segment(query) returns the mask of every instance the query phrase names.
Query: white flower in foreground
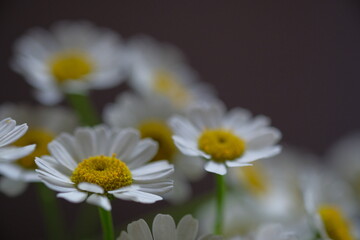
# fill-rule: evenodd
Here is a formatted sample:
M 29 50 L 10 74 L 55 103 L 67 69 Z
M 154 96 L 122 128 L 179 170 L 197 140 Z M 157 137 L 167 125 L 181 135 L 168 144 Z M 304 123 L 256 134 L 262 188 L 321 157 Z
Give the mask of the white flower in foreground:
M 323 168 L 319 169 L 312 168 L 303 178 L 303 186 L 305 207 L 309 217 L 309 222 L 313 229 L 315 234 L 326 240 L 352 240 L 359 239 L 359 237 L 354 226 L 359 211 L 356 203 L 354 200 L 351 189 L 333 172 L 326 172 Z
M 23 136 L 12 143 L 12 147 L 22 147 L 31 144 L 36 144 L 35 150 L 32 153 L 17 159 L 0 164 L 0 172 L 3 176 L 0 181 L 0 191 L 10 196 L 15 196 L 21 194 L 26 188 L 29 182 L 40 182 L 38 175 L 35 171 L 36 167 L 35 161 L 35 157 L 39 157 L 43 155 L 48 155 L 47 144 L 55 138 L 60 132 L 71 131 L 74 129 L 77 123 L 76 117 L 74 113 L 62 107 L 54 107 L 34 106 L 23 104 L 13 104 L 10 103 L 0 106 L 0 118 L 7 116 L 11 116 L 21 123 L 27 123 L 29 127 L 28 131 Z
M 133 38 L 129 40 L 130 77 L 130 85 L 142 95 L 157 95 L 165 98 L 177 107 L 182 108 L 186 107 L 195 102 L 200 101 L 206 101 L 213 98 L 213 90 L 208 85 L 198 82 L 196 74 L 186 63 L 185 59 L 181 52 L 175 47 L 171 45 L 157 42 L 151 38 L 142 36 Z
M 149 139 L 140 140 L 139 132 L 134 129 L 111 129 L 104 126 L 98 126 L 93 128 L 78 128 L 73 135 L 66 134 L 62 134 L 48 145 L 51 156 L 44 156 L 40 158 L 36 158 L 37 170 L 39 176 L 48 187 L 59 192 L 57 196 L 65 199 L 71 202 L 78 203 L 85 200 L 89 203 L 99 206 L 107 210 L 111 209 L 109 198 L 113 197 L 125 200 L 130 200 L 143 203 L 153 203 L 162 199 L 161 195 L 171 190 L 173 183 L 169 176 L 173 173 L 173 166 L 166 161 L 161 161 L 145 164 L 153 157 L 157 150 L 157 144 L 153 141 Z
M 205 170 L 222 175 L 227 174 L 227 167 L 238 167 L 251 165 L 251 162 L 263 158 L 271 157 L 279 153 L 281 149 L 279 145 L 275 145 L 281 137 L 279 130 L 269 126 L 270 120 L 264 116 L 258 116 L 251 120 L 251 114 L 246 110 L 237 108 L 226 114 L 222 105 L 218 104 L 205 105 L 203 104 L 189 109 L 187 117 L 177 116 L 171 118 L 170 123 L 175 134 L 173 138 L 176 145 L 182 153 L 191 156 L 200 156 L 206 160 L 205 166 Z
M 176 226 L 173 218 L 169 215 L 158 214 L 154 219 L 152 226 L 152 233 L 146 222 L 142 219 L 135 221 L 131 223 L 127 226 L 127 232 L 123 231 L 121 233 L 117 240 L 182 240 L 220 240 L 224 238 L 217 236 L 210 235 L 199 237 L 197 239 L 198 231 L 198 221 L 189 215 L 184 216 L 179 222 L 177 226 Z
M 35 94 L 36 98 L 44 104 L 54 104 L 62 100 L 62 92 L 71 93 L 83 93 L 90 89 L 102 89 L 111 87 L 119 83 L 124 78 L 124 65 L 126 57 L 119 36 L 110 30 L 105 28 L 98 28 L 88 22 L 76 22 L 62 21 L 53 25 L 50 31 L 48 31 L 38 28 L 31 29 L 27 34 L 19 39 L 15 45 L 15 55 L 12 64 L 13 69 L 23 75 L 29 83 L 36 89 Z
M 139 130 L 142 138 L 150 138 L 157 142 L 159 147 L 157 152 L 151 161 L 166 160 L 174 164 L 175 171 L 174 178 L 174 189 L 163 197 L 175 203 L 179 203 L 183 202 L 189 198 L 191 194 L 191 187 L 188 180 L 196 180 L 203 176 L 204 171 L 202 166 L 194 157 L 190 157 L 183 154 L 177 149 L 173 141 L 172 136 L 173 132 L 168 124 L 168 120 L 176 111 L 172 105 L 163 98 L 153 96 L 143 97 L 128 93 L 126 93 L 119 96 L 114 104 L 110 104 L 105 108 L 104 115 L 104 122 L 113 127 L 122 128 L 131 127 Z

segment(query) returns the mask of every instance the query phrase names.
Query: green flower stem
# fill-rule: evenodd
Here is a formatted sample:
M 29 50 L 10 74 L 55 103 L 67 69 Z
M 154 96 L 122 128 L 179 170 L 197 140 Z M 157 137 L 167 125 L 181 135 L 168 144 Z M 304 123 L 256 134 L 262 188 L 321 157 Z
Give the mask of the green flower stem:
M 216 213 L 215 217 L 214 234 L 219 235 L 221 235 L 223 230 L 224 212 L 226 188 L 224 175 L 222 175 L 216 174 Z
M 106 240 L 114 240 L 114 234 L 113 225 L 112 216 L 110 211 L 107 211 L 100 207 L 99 208 L 99 213 L 101 221 L 103 232 L 103 239 Z
M 100 122 L 99 118 L 95 109 L 90 99 L 87 94 L 82 94 L 68 93 L 66 96 L 69 103 L 72 107 L 77 113 L 80 119 L 80 123 L 83 125 L 88 126 L 93 126 L 99 124 Z
M 59 211 L 58 205 L 57 204 L 57 200 L 54 192 L 47 188 L 44 184 L 38 182 L 37 187 L 38 193 L 42 208 L 43 208 L 44 221 L 46 225 L 47 233 L 48 236 L 47 239 L 56 240 L 62 240 L 67 238 L 64 235 L 64 229 L 62 219 L 63 219 Z

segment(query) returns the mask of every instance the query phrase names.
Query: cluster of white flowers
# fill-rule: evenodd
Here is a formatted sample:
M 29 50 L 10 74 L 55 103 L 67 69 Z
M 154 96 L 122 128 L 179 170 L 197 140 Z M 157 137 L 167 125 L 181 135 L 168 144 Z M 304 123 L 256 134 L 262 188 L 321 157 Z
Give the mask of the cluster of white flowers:
M 88 22 L 70 22 L 64 21 L 53 25 L 49 32 L 39 28 L 32 29 L 15 43 L 12 67 L 35 89 L 34 96 L 43 106 L 7 103 L 0 106 L 0 158 L 0 191 L 9 196 L 16 196 L 22 193 L 29 182 L 41 182 L 57 193 L 57 197 L 76 203 L 85 201 L 108 211 L 112 210 L 111 200 L 115 198 L 149 204 L 164 199 L 176 209 L 190 202 L 193 195 L 191 182 L 199 180 L 209 173 L 225 177 L 227 195 L 225 200 L 222 236 L 203 235 L 210 232 L 215 218 L 214 198 L 210 196 L 203 200 L 193 213 L 199 218 L 200 223 L 189 215 L 182 218 L 176 227 L 174 219 L 168 215 L 156 215 L 151 230 L 143 219 L 127 225 L 127 232 L 121 232 L 118 240 L 163 239 L 209 239 L 278 240 L 315 239 L 350 240 L 358 238 L 357 228 L 358 208 L 355 202 L 359 192 L 360 166 L 359 162 L 358 136 L 333 148 L 326 158 L 331 159 L 332 165 L 318 165 L 315 156 L 287 147 L 278 145 L 282 135 L 279 130 L 271 126 L 270 119 L 262 115 L 254 116 L 247 110 L 240 107 L 228 110 L 209 85 L 200 81 L 196 73 L 186 63 L 185 58 L 178 49 L 171 45 L 157 42 L 149 37 L 143 36 L 122 40 L 118 34 L 108 29 L 97 27 Z M 54 105 L 73 94 L 87 97 L 90 90 L 114 87 L 126 80 L 130 89 L 119 94 L 114 102 L 106 105 L 103 110 L 102 119 L 97 126 L 80 126 L 78 119 L 85 109 L 72 109 Z M 253 162 L 264 158 L 270 158 L 265 161 Z M 15 120 L 23 124 L 17 126 Z

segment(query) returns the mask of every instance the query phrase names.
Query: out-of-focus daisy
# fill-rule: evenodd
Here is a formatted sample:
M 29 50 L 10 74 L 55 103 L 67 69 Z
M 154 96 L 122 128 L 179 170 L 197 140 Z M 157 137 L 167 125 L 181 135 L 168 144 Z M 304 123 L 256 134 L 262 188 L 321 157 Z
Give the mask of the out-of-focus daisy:
M 165 195 L 165 198 L 175 203 L 180 203 L 188 199 L 191 194 L 191 189 L 188 181 L 200 178 L 204 172 L 202 167 L 199 163 L 199 159 L 193 159 L 196 157 L 188 157 L 177 150 L 172 138 L 172 130 L 166 121 L 176 112 L 172 104 L 171 104 L 163 98 L 153 96 L 141 97 L 128 93 L 119 96 L 114 104 L 110 104 L 105 108 L 104 115 L 104 119 L 106 123 L 113 127 L 123 128 L 130 127 L 137 128 L 140 132 L 142 138 L 151 138 L 157 142 L 159 146 L 158 151 L 151 161 L 166 160 L 174 164 L 175 171 L 174 176 L 174 187 L 172 191 Z
M 360 143 L 360 132 L 354 132 L 338 140 L 328 151 L 326 155 L 326 159 L 331 163 L 332 168 L 338 172 L 342 177 L 348 181 L 357 193 L 356 198 L 360 199 L 360 147 L 359 149 Z
M 197 237 L 198 233 L 198 221 L 190 215 L 184 216 L 179 222 L 177 226 L 176 225 L 173 218 L 170 215 L 158 214 L 154 219 L 152 226 L 152 233 L 146 222 L 142 219 L 135 221 L 131 223 L 127 226 L 127 232 L 123 231 L 121 233 L 117 240 L 155 240 L 159 239 L 184 240 L 219 240 L 223 239 L 221 236 L 208 235 Z
M 326 171 L 323 168 L 319 169 L 313 168 L 303 177 L 303 183 L 305 207 L 309 215 L 309 222 L 313 228 L 314 232 L 314 235 L 318 235 L 321 239 L 342 240 L 351 240 L 358 239 L 358 234 L 354 226 L 355 220 L 358 213 L 358 209 L 351 190 L 335 173 Z
M 73 135 L 67 134 L 62 134 L 48 145 L 51 156 L 44 156 L 40 158 L 36 158 L 37 170 L 41 179 L 49 188 L 59 192 L 57 196 L 65 199 L 71 202 L 78 203 L 85 200 L 90 203 L 109 211 L 111 207 L 109 199 L 113 197 L 125 200 L 130 200 L 145 203 L 152 203 L 162 199 L 161 195 L 171 190 L 173 184 L 170 176 L 173 171 L 173 166 L 166 161 L 159 161 L 152 163 L 144 164 L 152 159 L 157 150 L 157 143 L 149 139 L 140 140 L 140 134 L 134 129 L 111 129 L 104 126 L 99 126 L 92 128 L 78 128 Z
M 266 161 L 256 162 L 252 167 L 235 168 L 229 169 L 228 181 L 231 191 L 238 192 L 239 197 L 248 199 L 247 208 L 250 208 L 257 213 L 252 216 L 260 216 L 259 223 L 265 221 L 275 221 L 281 223 L 295 223 L 305 216 L 305 212 L 302 207 L 303 205 L 303 199 L 301 194 L 300 177 L 305 170 L 305 166 L 310 164 L 315 158 L 315 156 L 306 152 L 285 145 L 281 153 Z
M 165 98 L 171 102 L 176 106 L 182 108 L 189 106 L 191 104 L 200 100 L 205 101 L 212 99 L 213 91 L 209 86 L 197 81 L 197 77 L 194 71 L 187 65 L 184 57 L 180 51 L 175 47 L 171 45 L 163 43 L 159 43 L 148 37 L 143 36 L 134 38 L 129 40 L 130 70 L 130 85 L 142 95 L 157 95 Z
M 55 136 L 61 132 L 68 131 L 72 131 L 75 127 L 77 123 L 75 115 L 70 111 L 62 107 L 53 108 L 40 106 L 35 107 L 33 106 L 22 104 L 5 104 L 0 107 L 0 118 L 6 116 L 13 116 L 19 123 L 27 123 L 29 127 L 28 131 L 23 136 L 12 143 L 12 146 L 21 147 L 31 144 L 36 144 L 36 148 L 31 154 L 0 164 L 0 171 L 3 176 L 0 181 L 0 191 L 1 191 L 10 196 L 15 196 L 21 194 L 25 189 L 29 182 L 38 182 L 40 181 L 35 170 L 36 166 L 35 161 L 35 157 L 49 154 L 48 153 L 47 144 L 55 138 Z
M 101 89 L 111 87 L 117 84 L 123 79 L 125 62 L 126 56 L 119 37 L 117 34 L 108 29 L 96 27 L 88 22 L 82 21 L 76 22 L 62 21 L 53 25 L 50 31 L 38 28 L 31 29 L 29 32 L 18 40 L 15 45 L 15 55 L 12 64 L 13 69 L 23 75 L 29 83 L 36 89 L 35 94 L 36 98 L 44 104 L 53 104 L 59 102 L 62 98 L 62 92 L 73 93 L 83 93 L 90 89 Z
M 275 128 L 269 126 L 270 122 L 269 118 L 262 116 L 258 116 L 251 120 L 251 114 L 246 110 L 238 108 L 234 109 L 227 114 L 221 104 L 203 104 L 190 108 L 187 112 L 187 118 L 180 116 L 171 117 L 170 123 L 175 134 L 173 138 L 176 145 L 182 153 L 191 156 L 199 156 L 206 160 L 205 166 L 205 170 L 222 175 L 227 174 L 227 167 L 238 167 L 251 165 L 251 162 L 263 158 L 271 157 L 279 153 L 281 149 L 279 145 L 275 145 L 281 137 L 281 133 Z

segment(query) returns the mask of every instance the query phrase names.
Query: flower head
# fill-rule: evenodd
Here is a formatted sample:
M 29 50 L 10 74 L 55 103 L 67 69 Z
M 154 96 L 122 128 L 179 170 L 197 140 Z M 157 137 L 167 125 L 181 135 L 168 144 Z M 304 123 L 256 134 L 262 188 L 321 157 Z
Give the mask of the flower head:
M 27 179 L 28 175 L 22 176 L 21 172 L 17 171 L 13 171 L 12 162 L 25 157 L 33 152 L 35 148 L 35 144 L 31 144 L 17 147 L 10 145 L 15 142 L 25 134 L 28 128 L 27 124 L 16 125 L 16 121 L 10 118 L 6 118 L 0 121 L 0 173 L 8 178 L 2 178 L 0 184 L 0 190 L 7 189 L 6 193 L 10 196 L 16 195 L 24 189 L 23 185 L 12 185 L 19 177 Z M 13 186 L 10 188 L 6 187 L 9 185 Z
M 67 134 L 62 134 L 49 144 L 49 148 L 50 156 L 44 156 L 35 160 L 39 168 L 37 171 L 42 181 L 50 188 L 59 192 L 57 196 L 76 203 L 81 202 L 85 200 L 89 203 L 100 206 L 106 210 L 112 209 L 108 199 L 113 197 L 125 200 L 130 200 L 143 203 L 152 203 L 162 199 L 161 195 L 172 189 L 172 180 L 169 178 L 173 171 L 173 166 L 166 161 L 160 161 L 146 164 L 153 157 L 157 150 L 157 144 L 149 139 L 140 140 L 139 133 L 133 129 L 111 129 L 104 126 L 99 126 L 92 128 L 78 128 L 73 135 Z
M 98 28 L 87 22 L 73 22 L 63 21 L 54 24 L 49 32 L 39 28 L 32 29 L 24 36 L 18 40 L 15 46 L 15 55 L 12 66 L 14 70 L 23 75 L 26 79 L 36 90 L 35 94 L 36 98 L 44 104 L 54 104 L 61 100 L 63 92 L 70 93 L 83 93 L 89 89 L 101 89 L 111 87 L 120 82 L 123 78 L 125 54 L 118 35 L 110 30 L 102 28 Z
M 191 188 L 188 182 L 199 178 L 203 175 L 203 169 L 201 165 L 197 164 L 195 157 L 189 157 L 181 153 L 176 147 L 172 138 L 173 133 L 171 128 L 168 123 L 168 119 L 175 113 L 179 111 L 174 106 L 164 99 L 156 96 L 138 96 L 134 94 L 126 93 L 119 96 L 115 103 L 110 104 L 105 108 L 104 115 L 104 121 L 111 126 L 120 128 L 131 127 L 135 128 L 139 130 L 142 138 L 150 138 L 157 142 L 159 147 L 157 152 L 151 161 L 156 161 L 165 159 L 174 165 L 175 170 L 174 179 L 174 189 L 163 197 L 175 203 L 180 203 L 188 199 L 191 194 Z
M 280 152 L 280 146 L 274 145 L 280 139 L 281 135 L 277 129 L 269 126 L 270 120 L 266 117 L 262 116 L 258 116 L 251 120 L 251 115 L 247 110 L 236 108 L 225 115 L 224 108 L 219 104 L 204 104 L 198 105 L 188 110 L 187 118 L 180 116 L 176 116 L 171 119 L 170 123 L 175 134 L 173 138 L 177 147 L 185 154 L 191 156 L 200 156 L 206 160 L 205 166 L 205 170 L 223 175 L 227 173 L 227 167 L 232 167 L 249 166 L 252 161 L 273 156 Z
M 130 75 L 130 85 L 138 92 L 143 95 L 156 95 L 164 98 L 169 101 L 175 106 L 179 108 L 184 108 L 195 102 L 213 99 L 213 90 L 209 86 L 197 81 L 196 73 L 187 65 L 184 57 L 180 51 L 175 47 L 168 44 L 159 43 L 148 37 L 135 37 L 129 41 Z
M 123 231 L 122 230 L 121 235 L 116 240 L 146 240 L 161 239 L 184 240 L 219 240 L 224 239 L 218 236 L 208 235 L 197 238 L 198 230 L 198 221 L 189 215 L 184 216 L 179 222 L 176 227 L 174 220 L 170 215 L 158 214 L 154 219 L 152 226 L 152 233 L 146 222 L 142 219 L 135 221 L 131 223 L 127 226 L 127 232 Z
M 18 158 L 15 160 L 0 164 L 0 168 L 7 169 L 1 172 L 3 176 L 0 182 L 0 191 L 1 191 L 8 195 L 13 196 L 21 194 L 29 182 L 39 182 L 40 180 L 35 170 L 36 169 L 35 158 L 40 156 L 49 154 L 47 148 L 47 144 L 54 139 L 56 135 L 62 132 L 72 131 L 75 127 L 77 123 L 75 115 L 70 111 L 62 107 L 56 107 L 32 106 L 24 104 L 12 104 L 8 103 L 0 106 L 0 116 L 12 116 L 17 119 L 18 122 L 27 123 L 29 127 L 28 131 L 23 136 L 12 143 L 12 147 L 22 147 L 31 144 L 35 144 L 36 146 L 33 152 L 25 156 Z
M 358 208 L 353 195 L 352 189 L 348 187 L 342 179 L 337 176 L 335 172 L 325 171 L 317 166 L 314 166 L 303 176 L 302 183 L 305 208 L 309 216 L 309 222 L 314 229 L 323 239 L 342 240 L 349 240 L 358 239 L 358 234 L 355 230 L 354 225 L 358 212 Z M 335 191 L 331 191 L 331 189 L 336 189 Z

